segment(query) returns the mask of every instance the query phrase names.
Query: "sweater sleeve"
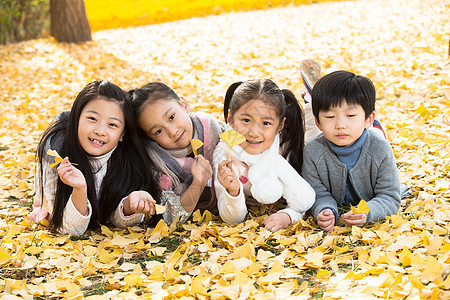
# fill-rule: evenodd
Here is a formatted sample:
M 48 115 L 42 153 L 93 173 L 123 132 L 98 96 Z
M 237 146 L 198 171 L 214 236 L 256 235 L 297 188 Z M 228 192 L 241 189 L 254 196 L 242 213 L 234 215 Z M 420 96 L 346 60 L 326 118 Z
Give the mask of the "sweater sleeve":
M 122 228 L 133 226 L 142 223 L 144 219 L 145 215 L 141 213 L 135 213 L 131 215 L 127 216 L 126 217 L 123 211 L 124 202 L 126 198 L 126 197 L 121 200 L 121 201 L 112 215 L 110 219 L 111 222 L 115 227 Z
M 61 227 L 58 231 L 62 234 L 71 234 L 79 236 L 85 233 L 88 227 L 92 213 L 92 208 L 89 200 L 87 201 L 88 209 L 88 215 L 82 215 L 76 208 L 73 203 L 72 199 L 72 195 L 71 195 L 65 207 L 63 214 L 63 222 Z
M 325 208 L 333 208 L 337 213 L 338 209 L 337 202 L 332 196 L 330 191 L 322 180 L 319 171 L 318 165 L 320 162 L 319 155 L 318 151 L 311 146 L 314 142 L 314 141 L 305 146 L 304 153 L 304 159 L 302 169 L 302 175 L 305 180 L 311 185 L 314 190 L 316 194 L 315 201 L 310 210 L 314 218 L 317 219 L 318 214 Z
M 227 159 L 227 156 L 223 149 L 219 147 L 216 147 L 213 157 L 214 179 L 214 185 L 218 203 L 217 204 L 219 214 L 222 219 L 225 223 L 232 224 L 237 224 L 243 222 L 247 213 L 247 209 L 243 187 L 242 183 L 240 181 L 240 190 L 238 196 L 234 197 L 229 194 L 226 190 L 219 182 L 217 176 L 218 167 L 221 162 Z
M 386 217 L 396 213 L 400 207 L 401 203 L 400 188 L 400 182 L 398 169 L 397 169 L 394 156 L 390 146 L 386 141 L 386 154 L 377 169 L 376 184 L 375 182 L 374 192 L 375 196 L 367 202 L 367 204 L 370 210 L 367 219 L 367 223 L 382 220 Z
M 36 209 L 43 210 L 51 215 L 53 211 L 56 193 L 56 187 L 58 179 L 56 168 L 50 168 L 50 163 L 48 160 L 44 160 L 43 165 L 38 165 L 38 166 L 35 178 L 35 189 L 36 193 L 33 213 Z M 63 212 L 63 216 L 62 225 L 58 232 L 64 234 L 82 235 L 86 231 L 89 224 L 92 212 L 92 208 L 89 200 L 87 201 L 88 209 L 88 215 L 82 215 L 75 207 L 72 200 L 72 196 L 70 196 Z M 37 219 L 33 221 L 38 222 L 47 215 L 43 214 Z M 41 174 L 41 167 L 42 169 L 42 177 Z

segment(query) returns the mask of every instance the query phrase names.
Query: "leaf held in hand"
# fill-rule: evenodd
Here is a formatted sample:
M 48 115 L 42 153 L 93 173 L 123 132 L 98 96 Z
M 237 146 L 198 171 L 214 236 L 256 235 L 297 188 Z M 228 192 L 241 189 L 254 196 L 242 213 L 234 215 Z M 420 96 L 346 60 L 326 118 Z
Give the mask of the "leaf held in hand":
M 369 208 L 365 200 L 361 200 L 358 205 L 357 207 L 351 206 L 352 212 L 354 214 L 368 214 L 369 212 Z
M 154 204 L 155 208 L 156 214 L 161 214 L 165 212 L 166 210 L 166 206 L 161 205 L 157 204 Z
M 56 166 L 60 163 L 62 162 L 63 158 L 59 155 L 57 151 L 55 150 L 48 149 L 47 154 L 51 156 L 55 157 L 55 163 L 52 163 L 50 166 L 50 168 L 52 168 Z M 73 165 L 77 165 L 78 164 L 74 163 L 68 162 Z
M 242 143 L 245 142 L 246 138 L 241 134 L 236 131 L 232 130 L 228 130 L 220 134 L 219 136 L 225 143 L 229 145 L 230 149 L 233 147 Z
M 190 141 L 191 145 L 194 155 L 196 155 L 199 153 L 197 152 L 199 148 L 203 146 L 203 142 L 197 139 L 191 139 Z
M 50 166 L 50 168 L 52 168 L 58 165 L 63 160 L 59 154 L 58 154 L 56 150 L 54 150 L 48 149 L 47 154 L 51 156 L 55 157 L 55 163 L 52 163 Z

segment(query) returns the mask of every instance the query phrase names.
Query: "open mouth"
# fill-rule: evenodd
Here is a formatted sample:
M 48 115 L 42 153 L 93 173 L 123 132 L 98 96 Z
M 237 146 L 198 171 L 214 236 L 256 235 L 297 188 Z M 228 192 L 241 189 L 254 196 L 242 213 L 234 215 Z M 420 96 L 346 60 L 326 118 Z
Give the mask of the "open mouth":
M 93 144 L 98 145 L 100 146 L 105 144 L 106 143 L 95 139 L 93 139 L 89 138 L 90 142 Z

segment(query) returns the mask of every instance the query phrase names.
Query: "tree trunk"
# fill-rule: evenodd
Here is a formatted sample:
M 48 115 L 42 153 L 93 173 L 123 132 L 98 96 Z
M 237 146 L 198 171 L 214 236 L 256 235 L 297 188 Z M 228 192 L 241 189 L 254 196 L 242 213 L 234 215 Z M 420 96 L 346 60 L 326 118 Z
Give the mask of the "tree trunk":
M 91 41 L 91 30 L 87 18 L 84 0 L 51 0 L 50 5 L 51 21 L 50 34 L 59 42 L 65 42 L 74 43 L 78 42 Z

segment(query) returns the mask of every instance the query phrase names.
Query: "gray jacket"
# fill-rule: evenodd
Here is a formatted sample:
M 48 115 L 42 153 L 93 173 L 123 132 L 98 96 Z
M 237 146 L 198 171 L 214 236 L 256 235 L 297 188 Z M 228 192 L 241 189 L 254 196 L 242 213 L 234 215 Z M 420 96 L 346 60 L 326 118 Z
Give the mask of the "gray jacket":
M 367 138 L 363 146 L 358 160 L 354 167 L 348 171 L 344 163 L 340 162 L 336 155 L 327 144 L 325 137 L 321 134 L 305 146 L 302 174 L 305 180 L 309 182 L 316 192 L 316 200 L 311 209 L 311 213 L 315 218 L 326 207 L 331 207 L 338 213 L 338 206 L 344 201 L 347 172 L 358 197 L 366 201 L 370 209 L 366 223 L 381 220 L 397 212 L 401 204 L 399 174 L 391 147 L 388 141 L 378 136 L 369 130 Z

